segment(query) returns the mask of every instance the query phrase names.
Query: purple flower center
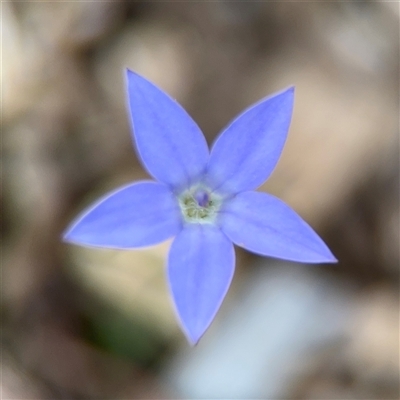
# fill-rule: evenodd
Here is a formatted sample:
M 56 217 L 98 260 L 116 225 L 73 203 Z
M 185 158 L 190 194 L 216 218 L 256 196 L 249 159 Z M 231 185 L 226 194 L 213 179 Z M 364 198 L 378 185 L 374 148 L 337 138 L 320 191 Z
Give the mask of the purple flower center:
M 197 202 L 198 206 L 203 207 L 207 207 L 210 199 L 208 192 L 202 189 L 198 189 L 194 194 L 194 198 Z

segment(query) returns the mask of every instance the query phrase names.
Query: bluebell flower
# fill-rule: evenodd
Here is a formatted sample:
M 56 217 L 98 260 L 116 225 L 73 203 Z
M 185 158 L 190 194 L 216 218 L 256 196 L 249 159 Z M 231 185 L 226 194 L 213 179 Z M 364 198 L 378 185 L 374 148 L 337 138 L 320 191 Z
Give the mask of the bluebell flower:
M 305 263 L 320 263 L 337 261 L 325 244 L 309 225 L 281 200 L 269 194 L 253 191 L 269 177 L 278 161 L 286 139 L 293 110 L 294 88 L 290 88 L 260 101 L 243 112 L 224 129 L 209 151 L 205 138 L 197 125 L 179 104 L 150 82 L 128 69 L 127 82 L 129 105 L 134 141 L 143 166 L 156 181 L 141 181 L 124 186 L 106 195 L 79 216 L 64 233 L 64 240 L 79 245 L 123 249 L 132 249 L 151 246 L 174 236 L 167 262 L 168 282 L 180 323 L 189 341 L 196 344 L 214 318 L 228 290 L 234 273 L 235 259 L 234 244 L 257 254 Z

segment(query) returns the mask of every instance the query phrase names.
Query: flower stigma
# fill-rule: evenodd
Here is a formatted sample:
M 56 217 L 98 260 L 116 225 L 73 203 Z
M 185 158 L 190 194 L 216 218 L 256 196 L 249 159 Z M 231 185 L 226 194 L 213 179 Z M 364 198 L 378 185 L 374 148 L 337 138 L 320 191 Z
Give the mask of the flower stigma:
M 179 203 L 183 218 L 188 223 L 198 223 L 205 224 L 214 222 L 222 202 L 220 197 L 206 188 L 199 186 L 195 186 L 182 193 L 179 197 Z

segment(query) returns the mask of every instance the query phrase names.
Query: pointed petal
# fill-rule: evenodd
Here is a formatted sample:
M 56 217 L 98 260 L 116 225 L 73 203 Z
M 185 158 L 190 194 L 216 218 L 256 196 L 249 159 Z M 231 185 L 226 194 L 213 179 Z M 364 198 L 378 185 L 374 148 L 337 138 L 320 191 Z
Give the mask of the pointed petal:
M 278 161 L 286 139 L 292 115 L 294 96 L 294 86 L 287 90 L 261 101 L 248 109 L 236 118 L 219 136 L 212 148 L 207 172 L 210 186 L 222 193 L 238 193 L 242 191 L 255 189 L 259 186 L 269 177 Z
M 168 275 L 170 287 L 179 317 L 184 330 L 189 340 L 193 344 L 197 343 L 214 318 L 227 292 L 233 276 L 235 257 L 233 245 L 220 230 L 212 225 L 202 224 L 190 224 L 177 236 L 171 247 L 168 264 Z
M 139 182 L 121 188 L 105 196 L 80 215 L 66 231 L 63 237 L 65 241 L 81 245 L 114 248 L 134 248 L 148 246 L 161 242 L 177 234 L 181 228 L 181 219 L 179 207 L 176 199 L 167 186 L 154 182 Z
M 282 201 L 268 194 L 255 192 L 242 192 L 225 204 L 221 210 L 219 222 L 222 230 L 235 244 L 258 254 L 294 261 L 312 263 L 335 262 L 337 261 L 323 241 L 307 223 Z
M 152 176 L 158 180 L 173 187 L 182 187 L 195 180 L 205 169 L 209 154 L 206 141 L 200 129 L 192 119 L 180 105 L 157 87 L 142 77 L 127 69 L 127 75 L 129 107 L 135 143 L 143 165 Z

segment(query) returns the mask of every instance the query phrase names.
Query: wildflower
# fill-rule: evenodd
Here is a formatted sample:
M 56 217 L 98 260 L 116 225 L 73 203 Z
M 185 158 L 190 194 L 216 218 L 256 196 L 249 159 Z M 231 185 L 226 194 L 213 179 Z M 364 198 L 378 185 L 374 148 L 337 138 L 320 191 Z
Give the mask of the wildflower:
M 336 262 L 335 258 L 319 236 L 290 208 L 275 196 L 253 191 L 268 178 L 278 161 L 286 139 L 293 109 L 294 87 L 290 88 L 261 101 L 244 111 L 217 138 L 210 152 L 201 130 L 181 106 L 153 84 L 128 69 L 127 75 L 129 107 L 136 148 L 143 165 L 156 181 L 142 181 L 124 186 L 102 198 L 75 220 L 63 235 L 65 241 L 85 246 L 130 249 L 153 245 L 175 236 L 169 252 L 167 270 L 169 286 L 183 330 L 192 344 L 197 342 L 211 323 L 227 292 L 234 274 L 235 256 L 233 243 L 257 254 L 306 263 Z

